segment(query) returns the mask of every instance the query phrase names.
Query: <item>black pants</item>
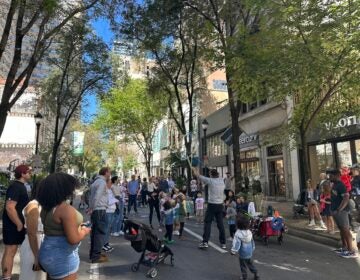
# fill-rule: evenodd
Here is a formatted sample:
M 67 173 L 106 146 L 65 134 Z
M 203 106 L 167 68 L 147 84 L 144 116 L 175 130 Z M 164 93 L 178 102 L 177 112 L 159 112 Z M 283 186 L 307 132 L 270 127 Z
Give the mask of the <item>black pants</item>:
M 141 201 L 143 206 L 147 205 L 147 199 L 146 201 L 147 193 L 148 192 L 141 192 Z
M 230 224 L 229 227 L 230 236 L 233 238 L 235 234 L 236 230 L 236 225 L 234 224 Z
M 129 195 L 128 208 L 128 214 L 130 214 L 131 206 L 134 205 L 134 210 L 136 214 L 137 212 L 137 196 L 136 194 L 134 195 Z
M 179 235 L 180 238 L 182 235 L 185 223 L 186 222 L 180 222 Z
M 94 210 L 92 214 L 91 213 L 91 218 L 92 228 L 90 237 L 91 239 L 90 251 L 89 255 L 91 260 L 95 260 L 99 259 L 101 255 L 101 251 L 105 241 L 105 237 L 107 228 L 107 224 L 106 211 L 104 210 Z
M 246 280 L 247 278 L 247 267 L 256 277 L 257 275 L 257 270 L 253 264 L 252 260 L 250 259 L 241 259 L 241 258 L 239 259 L 240 263 L 240 267 L 242 275 L 243 280 Z
M 173 224 L 169 224 L 171 225 L 165 225 L 166 231 L 165 235 L 164 237 L 168 239 L 170 241 L 172 240 L 173 228 Z
M 150 225 L 152 225 L 152 221 L 153 213 L 154 209 L 155 209 L 157 217 L 159 223 L 160 225 L 160 214 L 159 201 L 157 200 L 150 199 L 149 202 L 150 213 L 149 216 L 149 221 Z
M 208 242 L 210 238 L 212 221 L 213 221 L 214 217 L 215 217 L 217 225 L 219 232 L 219 240 L 221 244 L 225 244 L 226 243 L 225 238 L 225 231 L 223 221 L 223 205 L 221 204 L 213 204 L 209 203 L 205 214 L 204 225 L 203 243 L 204 242 Z

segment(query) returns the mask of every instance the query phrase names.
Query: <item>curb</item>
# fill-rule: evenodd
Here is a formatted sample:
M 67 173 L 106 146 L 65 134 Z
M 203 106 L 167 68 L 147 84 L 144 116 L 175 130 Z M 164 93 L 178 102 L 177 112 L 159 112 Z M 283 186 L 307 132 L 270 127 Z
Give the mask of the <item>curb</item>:
M 301 228 L 287 224 L 288 230 L 287 234 L 301 238 L 310 241 L 314 242 L 333 247 L 337 248 L 342 245 L 341 244 L 341 240 L 339 238 L 328 236 L 326 236 L 323 234 L 316 232 L 304 230 L 305 229 Z

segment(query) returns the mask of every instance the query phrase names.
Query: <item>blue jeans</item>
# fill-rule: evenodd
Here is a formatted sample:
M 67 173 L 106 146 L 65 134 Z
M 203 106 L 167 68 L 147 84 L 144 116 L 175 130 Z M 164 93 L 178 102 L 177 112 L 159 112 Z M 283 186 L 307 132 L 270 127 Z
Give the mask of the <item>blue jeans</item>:
M 79 244 L 75 245 L 69 244 L 65 236 L 45 236 L 44 240 L 41 245 L 39 252 L 39 261 L 41 265 L 46 271 L 52 279 L 61 279 L 66 277 L 77 272 L 79 267 L 80 261 L 78 253 L 78 248 Z
M 124 202 L 121 200 L 120 199 L 119 205 L 119 209 L 118 213 L 115 212 L 113 221 L 111 229 L 111 233 L 117 233 L 121 231 L 122 227 L 124 212 Z
M 108 244 L 109 243 L 111 227 L 113 223 L 114 217 L 114 213 L 106 213 L 106 232 L 104 240 L 104 244 Z
M 134 210 L 136 214 L 137 212 L 137 197 L 136 193 L 135 195 L 131 195 L 130 193 L 129 197 L 128 206 L 128 214 L 130 214 L 131 206 L 134 205 Z

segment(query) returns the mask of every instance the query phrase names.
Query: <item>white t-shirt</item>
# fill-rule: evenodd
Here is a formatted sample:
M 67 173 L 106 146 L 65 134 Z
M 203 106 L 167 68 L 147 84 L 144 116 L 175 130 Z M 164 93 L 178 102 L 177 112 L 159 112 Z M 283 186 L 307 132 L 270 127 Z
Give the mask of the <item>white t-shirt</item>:
M 199 179 L 206 185 L 208 185 L 208 203 L 213 204 L 223 204 L 224 198 L 224 194 L 225 184 L 223 178 L 211 178 L 199 175 Z
M 196 192 L 197 190 L 198 189 L 196 180 L 191 180 L 190 185 L 191 192 Z
M 118 201 L 115 197 L 113 192 L 112 190 L 107 188 L 107 191 L 106 189 L 108 196 L 108 206 L 106 210 L 106 213 L 114 213 L 116 209 L 116 204 Z
M 197 197 L 195 201 L 196 209 L 196 210 L 200 210 L 204 209 L 204 198 L 200 197 L 198 199 Z

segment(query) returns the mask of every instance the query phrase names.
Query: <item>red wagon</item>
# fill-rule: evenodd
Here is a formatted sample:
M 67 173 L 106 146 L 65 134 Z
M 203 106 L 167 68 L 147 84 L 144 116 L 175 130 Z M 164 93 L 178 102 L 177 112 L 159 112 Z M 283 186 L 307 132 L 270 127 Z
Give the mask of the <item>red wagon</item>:
M 269 237 L 276 236 L 277 238 L 278 244 L 281 245 L 283 241 L 283 234 L 285 231 L 285 226 L 283 218 L 279 217 L 276 218 L 274 217 L 263 218 L 259 217 L 253 220 L 252 227 L 252 231 L 254 235 L 260 237 L 263 241 L 265 245 L 269 245 L 268 244 Z

